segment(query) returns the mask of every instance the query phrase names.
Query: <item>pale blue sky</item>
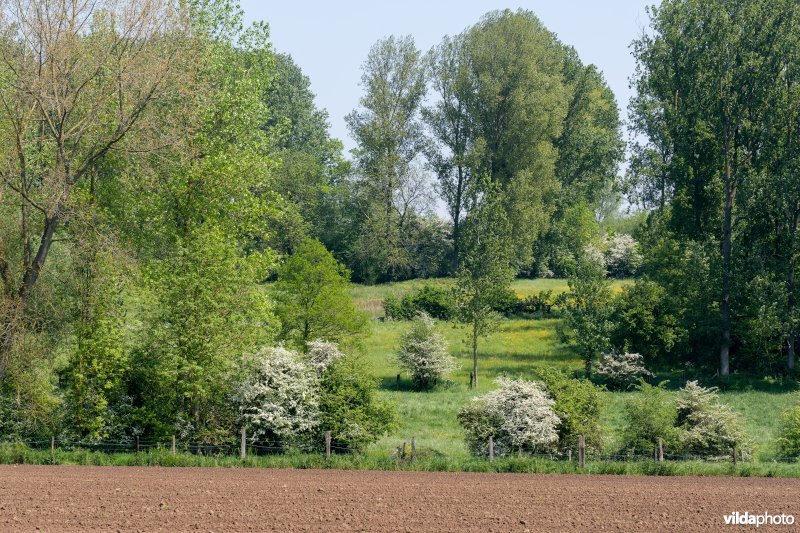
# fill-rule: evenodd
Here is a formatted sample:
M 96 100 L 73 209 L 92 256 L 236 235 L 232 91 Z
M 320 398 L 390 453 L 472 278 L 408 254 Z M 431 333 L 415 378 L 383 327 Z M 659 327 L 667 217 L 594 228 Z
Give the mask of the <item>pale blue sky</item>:
M 647 25 L 645 6 L 652 4 L 653 0 L 571 1 L 555 1 L 533 0 L 510 3 L 487 0 L 407 0 L 403 2 L 348 0 L 334 1 L 240 0 L 248 21 L 263 20 L 270 24 L 272 40 L 278 51 L 290 54 L 311 80 L 318 104 L 329 111 L 333 136 L 343 140 L 347 149 L 354 147 L 344 123 L 344 116 L 357 106 L 360 95 L 360 67 L 371 45 L 377 40 L 388 35 L 412 35 L 419 49 L 426 50 L 438 43 L 443 36 L 456 34 L 475 22 L 488 11 L 507 8 L 532 10 L 563 42 L 574 45 L 584 62 L 598 65 L 616 95 L 624 116 L 631 93 L 627 82 L 635 69 L 628 45 Z

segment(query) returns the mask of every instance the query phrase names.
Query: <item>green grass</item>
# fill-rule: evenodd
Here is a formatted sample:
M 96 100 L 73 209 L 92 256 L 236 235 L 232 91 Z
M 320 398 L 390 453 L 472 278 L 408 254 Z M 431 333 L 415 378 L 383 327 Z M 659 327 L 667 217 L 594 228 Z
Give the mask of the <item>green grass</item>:
M 329 461 L 321 454 L 291 452 L 277 455 L 249 456 L 244 460 L 230 456 L 204 456 L 181 453 L 173 454 L 164 449 L 137 453 L 108 453 L 83 450 L 64 451 L 34 450 L 22 444 L 1 444 L 0 449 L 0 464 L 116 466 L 212 467 L 241 468 L 352 469 L 366 470 L 526 473 L 645 475 L 673 476 L 677 475 L 724 476 L 800 477 L 800 463 L 741 463 L 689 461 L 656 463 L 648 461 L 615 462 L 609 461 L 587 461 L 585 469 L 579 469 L 575 461 L 556 461 L 538 457 L 521 457 L 499 458 L 493 463 L 485 459 L 467 456 L 451 457 L 429 452 L 421 447 L 414 462 L 399 458 L 396 454 L 371 452 L 355 455 L 333 455 Z
M 441 326 L 441 332 L 445 334 L 459 367 L 450 377 L 451 382 L 430 392 L 419 392 L 412 390 L 410 379 L 398 369 L 394 356 L 401 334 L 409 328 L 409 322 L 373 322 L 371 334 L 365 342 L 365 358 L 381 385 L 381 394 L 395 404 L 398 410 L 399 428 L 393 434 L 379 442 L 376 447 L 396 446 L 413 436 L 423 445 L 442 453 L 463 456 L 467 454 L 456 418 L 459 409 L 476 394 L 469 390 L 469 377 L 472 366 L 471 354 L 464 342 L 467 331 L 448 324 Z M 582 363 L 570 350 L 559 343 L 555 333 L 555 319 L 535 320 L 512 319 L 504 321 L 499 331 L 479 344 L 479 383 L 481 392 L 494 389 L 494 378 L 503 375 L 531 377 L 543 368 L 552 367 L 574 370 L 581 368 Z M 399 388 L 395 377 L 401 372 L 401 380 Z

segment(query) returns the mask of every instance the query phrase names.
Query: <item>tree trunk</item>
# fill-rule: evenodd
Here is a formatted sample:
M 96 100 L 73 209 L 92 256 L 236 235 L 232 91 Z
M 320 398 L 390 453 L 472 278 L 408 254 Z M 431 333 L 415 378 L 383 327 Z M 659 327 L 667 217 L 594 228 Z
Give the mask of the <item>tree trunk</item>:
M 478 388 L 478 358 L 477 354 L 478 342 L 478 326 L 476 322 L 473 327 L 473 337 L 472 341 L 473 357 L 473 373 L 474 379 L 473 381 L 475 390 L 479 389 Z
M 797 235 L 797 228 L 800 217 L 800 211 L 795 211 L 790 230 L 790 242 L 788 255 L 787 292 L 788 296 L 787 305 L 787 312 L 790 322 L 790 326 L 787 335 L 787 368 L 792 371 L 795 367 L 796 357 L 796 334 L 793 317 L 794 318 L 796 302 L 795 295 L 795 271 L 794 264 L 795 242 Z
M 721 326 L 722 330 L 720 350 L 720 364 L 719 368 L 721 376 L 728 376 L 730 372 L 730 355 L 731 333 L 730 306 L 731 264 L 731 233 L 733 200 L 735 192 L 735 188 L 732 178 L 730 156 L 730 140 L 728 134 L 725 141 L 725 177 L 724 189 L 725 199 L 723 229 L 721 248 L 723 264 L 721 306 Z
M 460 215 L 462 211 L 463 184 L 464 180 L 464 172 L 463 168 L 460 164 L 458 167 L 458 179 L 455 203 L 452 214 L 453 218 L 453 272 L 455 273 L 459 266 L 460 256 Z
M 23 276 L 22 284 L 19 288 L 15 307 L 0 327 L 3 331 L 0 343 L 0 382 L 2 382 L 7 371 L 10 354 L 15 339 L 23 320 L 28 300 L 43 268 L 51 247 L 55 231 L 62 215 L 62 211 L 68 197 L 69 187 L 63 191 L 53 214 L 46 219 L 39 246 L 35 257 Z

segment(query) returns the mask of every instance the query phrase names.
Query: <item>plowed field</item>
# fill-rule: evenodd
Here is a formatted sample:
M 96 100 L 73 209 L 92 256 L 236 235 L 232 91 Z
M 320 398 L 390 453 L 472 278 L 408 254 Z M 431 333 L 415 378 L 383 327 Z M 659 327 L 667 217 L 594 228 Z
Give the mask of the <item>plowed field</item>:
M 725 526 L 723 515 L 738 512 L 800 515 L 800 480 L 745 478 L 670 478 L 574 475 L 472 474 L 254 469 L 15 466 L 0 466 L 0 530 L 85 531 L 89 530 L 156 531 L 236 531 L 240 530 L 309 531 L 365 530 L 370 531 L 662 531 L 737 530 L 743 526 Z M 797 526 L 763 527 L 759 530 L 797 531 Z

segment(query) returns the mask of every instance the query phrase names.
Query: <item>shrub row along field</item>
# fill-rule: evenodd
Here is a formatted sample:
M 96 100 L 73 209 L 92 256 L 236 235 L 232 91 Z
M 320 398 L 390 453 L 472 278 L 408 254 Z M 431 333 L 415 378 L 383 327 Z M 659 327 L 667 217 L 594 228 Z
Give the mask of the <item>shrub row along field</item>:
M 380 395 L 395 405 L 398 413 L 398 428 L 371 447 L 374 452 L 398 447 L 413 436 L 419 449 L 465 459 L 469 455 L 464 440 L 464 432 L 458 422 L 458 411 L 477 394 L 469 389 L 472 360 L 466 337 L 467 331 L 448 322 L 438 322 L 439 330 L 445 337 L 457 364 L 448 381 L 429 391 L 416 390 L 408 374 L 400 369 L 395 355 L 402 335 L 410 329 L 411 322 L 372 320 L 370 334 L 364 342 L 364 357 L 370 370 L 380 383 Z M 547 368 L 579 373 L 583 368 L 583 360 L 572 348 L 559 342 L 556 328 L 560 319 L 556 317 L 535 320 L 516 318 L 503 320 L 498 331 L 480 345 L 481 395 L 496 388 L 495 378 L 503 375 L 538 380 Z M 766 458 L 778 455 L 776 441 L 781 421 L 780 413 L 793 404 L 792 385 L 766 379 L 737 382 L 734 378 L 720 393 L 721 401 L 741 417 L 745 432 L 751 441 L 755 458 Z M 357 305 L 377 317 L 383 316 L 382 301 L 389 296 L 400 298 L 425 286 L 449 288 L 450 280 L 416 280 L 375 286 L 354 285 L 352 292 Z M 603 436 L 602 452 L 613 454 L 622 444 L 625 404 L 641 393 L 604 391 L 600 420 Z M 511 289 L 521 298 L 547 289 L 556 294 L 568 291 L 567 281 L 558 279 L 515 280 Z M 669 381 L 666 394 L 676 398 L 678 388 L 688 380 L 702 377 L 668 372 L 652 378 L 651 382 Z M 612 290 L 620 290 L 628 281 L 613 281 Z

